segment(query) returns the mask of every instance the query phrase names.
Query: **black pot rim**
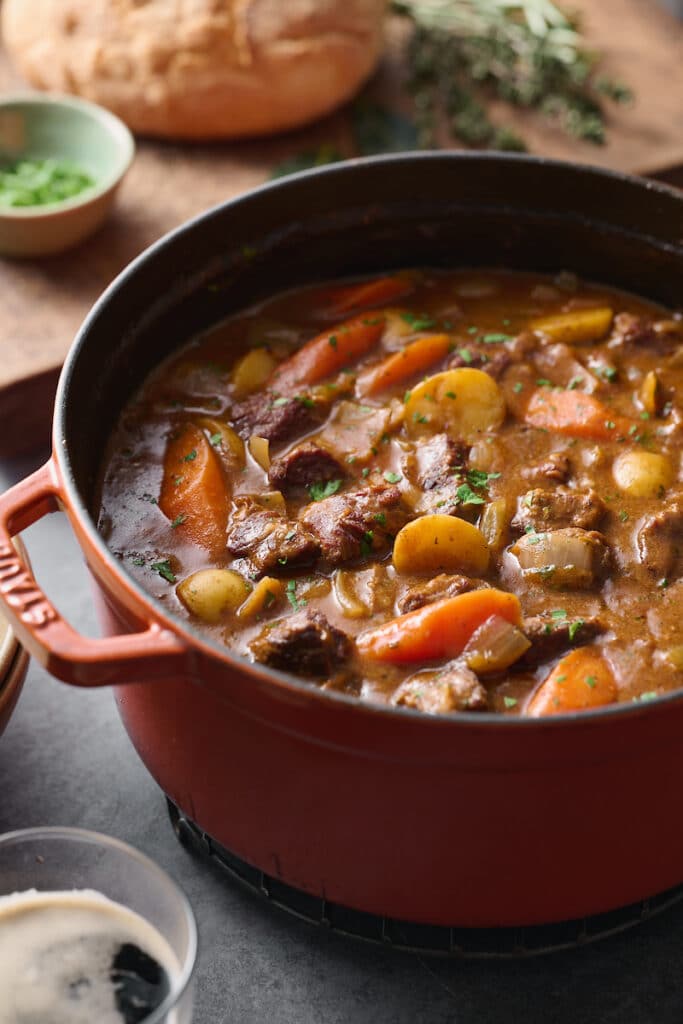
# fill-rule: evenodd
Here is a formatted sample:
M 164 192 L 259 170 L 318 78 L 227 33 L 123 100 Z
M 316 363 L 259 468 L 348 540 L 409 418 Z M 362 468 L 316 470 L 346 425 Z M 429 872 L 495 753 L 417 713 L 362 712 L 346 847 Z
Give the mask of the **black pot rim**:
M 352 174 L 370 165 L 383 165 L 393 169 L 408 165 L 419 167 L 435 163 L 522 165 L 576 174 L 610 183 L 625 185 L 680 203 L 683 211 L 683 192 L 665 184 L 622 172 L 537 156 L 477 151 L 417 151 L 356 158 L 318 167 L 265 183 L 238 196 L 213 206 L 170 231 L 144 250 L 123 269 L 95 302 L 81 325 L 67 354 L 57 388 L 53 425 L 53 451 L 59 470 L 68 509 L 73 510 L 110 576 L 125 579 L 125 586 L 134 592 L 147 622 L 156 621 L 178 635 L 192 649 L 199 648 L 203 654 L 229 664 L 235 669 L 259 678 L 261 682 L 292 692 L 301 697 L 349 707 L 365 714 L 379 716 L 383 719 L 409 718 L 435 729 L 480 728 L 533 729 L 566 728 L 578 723 L 608 726 L 617 716 L 642 717 L 683 701 L 683 688 L 647 701 L 615 704 L 588 711 L 564 713 L 540 719 L 489 712 L 461 712 L 452 716 L 433 716 L 411 709 L 376 703 L 335 691 L 322 690 L 314 684 L 290 674 L 267 668 L 231 652 L 180 619 L 171 615 L 123 569 L 98 532 L 90 512 L 81 498 L 69 458 L 66 431 L 66 413 L 71 376 L 88 333 L 106 311 L 110 299 L 127 286 L 141 268 L 183 236 L 227 210 L 258 201 L 259 197 L 275 191 L 286 192 L 287 188 L 302 181 Z

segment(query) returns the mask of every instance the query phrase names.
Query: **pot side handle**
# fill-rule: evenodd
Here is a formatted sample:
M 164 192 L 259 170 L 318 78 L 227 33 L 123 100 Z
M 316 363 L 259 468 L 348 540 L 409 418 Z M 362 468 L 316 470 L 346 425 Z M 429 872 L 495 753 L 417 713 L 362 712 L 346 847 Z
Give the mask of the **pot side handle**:
M 152 621 L 143 632 L 92 639 L 82 636 L 65 620 L 43 592 L 28 566 L 12 543 L 12 537 L 48 513 L 59 510 L 60 489 L 56 469 L 50 459 L 44 466 L 0 496 L 0 606 L 19 640 L 32 656 L 53 675 L 64 681 L 78 686 L 89 687 L 171 677 L 181 671 L 188 654 L 185 644 L 172 632 Z

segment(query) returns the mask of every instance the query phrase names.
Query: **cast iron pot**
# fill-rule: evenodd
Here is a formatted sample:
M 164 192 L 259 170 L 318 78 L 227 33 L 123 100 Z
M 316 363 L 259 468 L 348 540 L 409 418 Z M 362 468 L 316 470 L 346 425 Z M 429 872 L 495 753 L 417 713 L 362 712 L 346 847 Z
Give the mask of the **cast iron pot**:
M 121 408 L 152 366 L 195 332 L 273 291 L 321 279 L 408 266 L 486 265 L 552 271 L 566 268 L 673 306 L 679 303 L 683 266 L 683 197 L 665 187 L 610 173 L 524 157 L 469 154 L 414 154 L 351 162 L 282 180 L 210 211 L 163 239 L 134 262 L 103 295 L 81 328 L 62 374 L 55 412 L 53 457 L 47 465 L 0 498 L 0 592 L 18 637 L 51 673 L 79 687 L 113 684 L 124 725 L 146 766 L 169 797 L 201 828 L 242 859 L 293 886 L 342 905 L 403 920 L 461 926 L 523 925 L 573 918 L 631 903 L 683 882 L 683 820 L 678 810 L 683 783 L 683 695 L 542 720 L 467 713 L 445 718 L 370 705 L 244 661 L 176 619 L 135 584 L 95 531 L 93 510 L 103 449 Z M 107 637 L 83 639 L 61 618 L 9 541 L 11 536 L 57 507 L 67 513 L 92 573 Z

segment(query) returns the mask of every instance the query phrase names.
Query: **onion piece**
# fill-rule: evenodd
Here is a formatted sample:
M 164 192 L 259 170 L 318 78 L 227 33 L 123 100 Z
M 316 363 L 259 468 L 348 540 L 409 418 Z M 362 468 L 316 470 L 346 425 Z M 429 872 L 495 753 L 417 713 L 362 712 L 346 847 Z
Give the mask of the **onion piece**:
M 571 527 L 556 530 L 527 534 L 518 540 L 509 550 L 517 558 L 524 577 L 546 582 L 553 587 L 589 588 L 599 574 L 606 569 L 610 553 L 603 538 L 598 532 Z
M 500 497 L 489 502 L 484 509 L 479 524 L 479 528 L 486 540 L 490 549 L 497 552 L 502 549 L 505 543 L 508 526 L 508 504 L 506 498 Z
M 470 669 L 478 673 L 490 673 L 504 670 L 520 658 L 530 647 L 531 643 L 521 630 L 498 615 L 492 615 L 474 632 L 463 652 L 462 658 Z

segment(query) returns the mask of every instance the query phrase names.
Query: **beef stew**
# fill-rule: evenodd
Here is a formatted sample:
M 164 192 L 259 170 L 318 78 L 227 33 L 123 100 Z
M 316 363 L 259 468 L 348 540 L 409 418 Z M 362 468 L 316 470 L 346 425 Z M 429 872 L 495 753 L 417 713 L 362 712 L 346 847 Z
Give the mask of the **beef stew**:
M 479 270 L 407 272 L 365 282 L 324 285 L 286 293 L 231 318 L 191 342 L 151 375 L 125 410 L 105 457 L 98 528 L 127 569 L 162 603 L 237 653 L 358 697 L 434 713 L 486 710 L 538 716 L 648 698 L 683 684 L 683 489 L 681 478 L 683 319 L 648 302 L 574 278 Z

